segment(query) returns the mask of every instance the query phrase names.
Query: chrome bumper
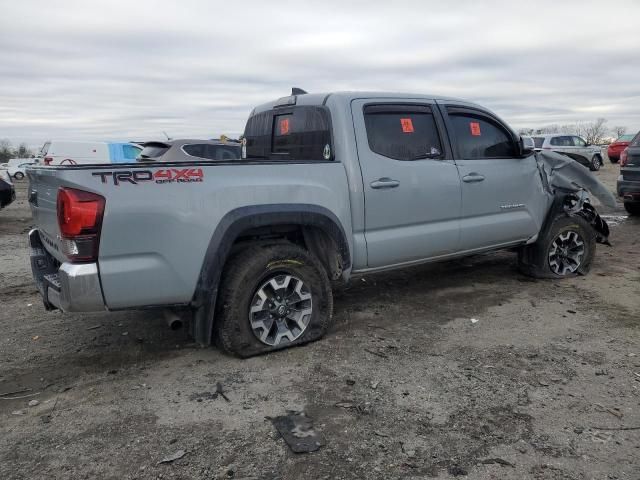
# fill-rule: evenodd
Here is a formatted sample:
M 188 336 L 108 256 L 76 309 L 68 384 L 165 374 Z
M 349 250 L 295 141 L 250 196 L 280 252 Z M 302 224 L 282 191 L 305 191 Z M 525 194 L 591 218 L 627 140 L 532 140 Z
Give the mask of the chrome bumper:
M 49 310 L 58 309 L 67 312 L 90 312 L 106 310 L 99 279 L 98 267 L 96 263 L 81 264 L 59 263 L 53 256 L 48 253 L 42 244 L 38 230 L 34 229 L 29 232 L 29 241 L 31 248 L 30 258 L 33 276 L 38 289 L 42 295 L 45 307 Z

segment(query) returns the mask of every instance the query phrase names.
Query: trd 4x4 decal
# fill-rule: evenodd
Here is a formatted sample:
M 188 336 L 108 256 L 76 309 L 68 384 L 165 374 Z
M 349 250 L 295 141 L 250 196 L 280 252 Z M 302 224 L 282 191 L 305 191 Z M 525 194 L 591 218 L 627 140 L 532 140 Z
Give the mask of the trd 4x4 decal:
M 110 178 L 115 186 L 124 182 L 134 184 L 151 181 L 159 184 L 170 183 L 183 183 L 202 182 L 204 177 L 203 169 L 199 168 L 190 168 L 180 169 L 171 168 L 167 169 L 160 169 L 156 171 L 146 170 L 129 170 L 107 171 L 93 172 L 92 175 L 101 177 L 101 183 L 107 183 Z

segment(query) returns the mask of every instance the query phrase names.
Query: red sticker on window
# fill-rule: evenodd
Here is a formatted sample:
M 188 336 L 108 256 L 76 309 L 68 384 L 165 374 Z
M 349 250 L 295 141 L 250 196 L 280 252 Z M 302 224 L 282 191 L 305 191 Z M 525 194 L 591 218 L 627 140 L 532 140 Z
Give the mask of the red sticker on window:
M 289 133 L 289 120 L 290 119 L 286 118 L 280 120 L 279 125 L 280 135 L 285 135 Z
M 411 118 L 402 118 L 400 119 L 402 130 L 405 133 L 413 133 L 414 131 L 413 123 Z
M 477 122 L 470 122 L 470 127 L 471 135 L 475 136 L 479 136 L 481 135 L 480 124 Z

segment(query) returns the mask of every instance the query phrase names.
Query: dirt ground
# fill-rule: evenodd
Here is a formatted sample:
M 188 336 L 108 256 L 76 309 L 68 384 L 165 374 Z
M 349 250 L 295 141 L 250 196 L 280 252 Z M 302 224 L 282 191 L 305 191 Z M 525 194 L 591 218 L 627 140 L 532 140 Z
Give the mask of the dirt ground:
M 563 281 L 534 281 L 517 273 L 514 254 L 505 252 L 371 276 L 355 282 L 335 300 L 335 324 L 326 339 L 307 346 L 243 361 L 194 345 L 184 331 L 171 331 L 157 311 L 80 315 L 45 312 L 31 279 L 25 238 L 31 223 L 24 182 L 17 182 L 18 200 L 0 214 L 0 479 L 162 478 L 347 479 L 355 478 L 584 479 L 640 479 L 640 218 L 627 218 L 622 208 L 606 212 L 612 222 L 612 248 L 600 245 L 590 275 Z M 315 453 L 293 454 L 267 417 L 282 415 L 290 410 L 307 412 L 325 444 Z M 608 164 L 598 174 L 613 190 L 619 166 Z M 187 454 L 171 463 L 158 463 L 181 449 Z M 215 394 L 219 382 L 225 395 Z

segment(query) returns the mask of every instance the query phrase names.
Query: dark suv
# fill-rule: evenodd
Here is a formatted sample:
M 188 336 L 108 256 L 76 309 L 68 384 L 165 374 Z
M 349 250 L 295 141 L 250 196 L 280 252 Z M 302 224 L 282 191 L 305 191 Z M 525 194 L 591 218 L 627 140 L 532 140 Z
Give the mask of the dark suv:
M 15 200 L 15 192 L 13 184 L 9 175 L 6 170 L 0 170 L 0 208 L 7 206 Z
M 620 155 L 620 175 L 617 182 L 617 193 L 623 199 L 625 208 L 630 215 L 640 215 L 640 131 L 631 141 L 629 145 Z

